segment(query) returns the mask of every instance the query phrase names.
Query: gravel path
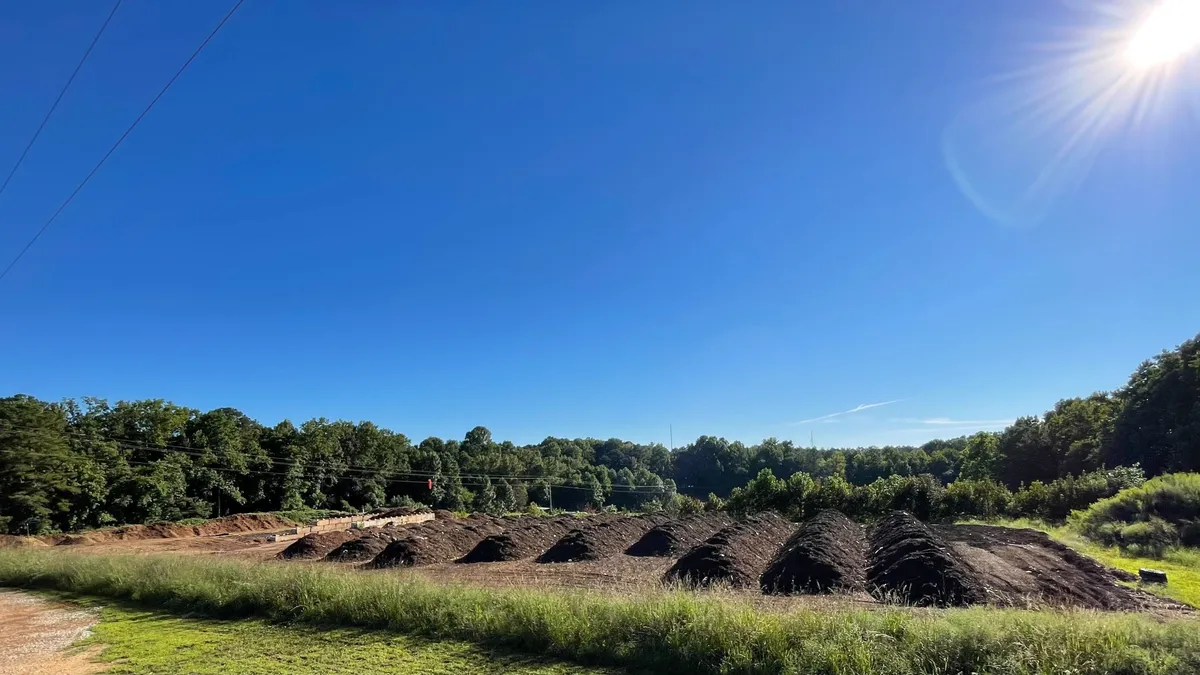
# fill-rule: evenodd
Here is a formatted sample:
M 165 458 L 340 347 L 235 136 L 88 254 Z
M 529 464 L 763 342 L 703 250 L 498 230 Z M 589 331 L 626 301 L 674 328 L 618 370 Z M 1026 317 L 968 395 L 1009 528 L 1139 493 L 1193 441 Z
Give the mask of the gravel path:
M 82 651 L 69 649 L 71 645 L 89 635 L 90 629 L 98 620 L 96 612 L 57 603 L 18 591 L 0 590 L 0 673 L 21 673 L 25 675 L 80 675 L 101 672 L 106 664 L 96 662 L 94 657 L 99 650 L 98 646 Z

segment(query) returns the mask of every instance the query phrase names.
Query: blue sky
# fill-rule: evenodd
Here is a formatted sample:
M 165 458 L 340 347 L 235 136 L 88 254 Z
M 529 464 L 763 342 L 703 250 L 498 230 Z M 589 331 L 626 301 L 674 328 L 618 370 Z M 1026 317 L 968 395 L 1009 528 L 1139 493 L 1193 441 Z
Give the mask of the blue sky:
M 1018 415 L 1043 412 L 1059 398 L 1119 387 L 1139 361 L 1192 336 L 1199 328 L 1200 107 L 1195 58 L 1183 63 L 1137 124 L 1111 124 L 1058 167 L 1051 187 L 1007 220 L 967 194 L 1003 201 L 1072 133 L 1071 118 L 1027 134 L 1007 105 L 1024 94 L 1079 81 L 1059 67 L 1061 46 L 1094 34 L 1095 16 L 1042 0 L 979 2 L 339 3 L 250 0 L 0 286 L 0 390 L 44 397 L 165 398 L 196 407 L 236 406 L 265 423 L 318 416 L 374 421 L 414 437 L 459 437 L 477 423 L 520 443 L 551 435 L 612 437 L 682 443 L 706 433 L 752 442 L 772 435 L 825 446 L 916 442 L 999 426 Z M 126 1 L 0 203 L 0 257 L 8 262 L 225 12 L 225 3 Z M 11 166 L 109 8 L 104 2 L 12 3 L 0 10 L 0 168 Z

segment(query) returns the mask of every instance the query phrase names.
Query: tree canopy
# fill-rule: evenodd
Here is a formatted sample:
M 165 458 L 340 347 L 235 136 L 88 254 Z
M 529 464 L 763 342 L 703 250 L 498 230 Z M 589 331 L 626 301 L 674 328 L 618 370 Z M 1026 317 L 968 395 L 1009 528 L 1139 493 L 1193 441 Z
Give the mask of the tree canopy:
M 510 511 L 524 509 L 529 502 L 566 509 L 602 508 L 653 509 L 688 496 L 719 503 L 744 485 L 733 504 L 784 499 L 781 495 L 800 495 L 813 507 L 855 498 L 852 486 L 873 486 L 872 504 L 892 499 L 928 509 L 928 495 L 995 505 L 1006 493 L 1025 486 L 1027 496 L 1046 489 L 1048 504 L 1073 503 L 1071 494 L 1094 494 L 1128 482 L 1116 467 L 1136 467 L 1137 476 L 1200 470 L 1200 340 L 1200 335 L 1141 364 L 1122 389 L 1062 400 L 1043 415 L 1022 417 L 1004 430 L 910 446 L 817 449 L 770 437 L 755 446 L 707 435 L 673 452 L 660 444 L 640 444 L 622 440 L 547 438 L 534 445 L 495 440 L 487 427 L 474 427 L 459 440 L 431 437 L 414 444 L 410 438 L 367 421 L 312 419 L 297 425 L 287 419 L 269 427 L 230 407 L 204 412 L 158 399 L 110 403 L 98 397 L 49 402 L 21 394 L 0 399 L 0 532 L 35 533 L 246 512 L 310 508 L 354 511 L 416 503 L 453 510 Z M 937 490 L 962 478 L 943 495 Z M 895 478 L 920 479 L 901 484 Z

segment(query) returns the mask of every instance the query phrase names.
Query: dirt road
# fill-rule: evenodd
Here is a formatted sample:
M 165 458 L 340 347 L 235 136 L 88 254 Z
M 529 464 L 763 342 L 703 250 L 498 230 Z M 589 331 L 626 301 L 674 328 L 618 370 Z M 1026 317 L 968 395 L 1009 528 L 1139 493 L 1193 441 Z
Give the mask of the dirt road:
M 71 645 L 85 637 L 99 618 L 95 612 L 53 602 L 22 592 L 0 589 L 0 673 L 20 673 L 24 675 L 80 675 L 102 672 L 106 665 L 94 660 L 101 647 L 95 646 L 84 650 L 70 649 Z

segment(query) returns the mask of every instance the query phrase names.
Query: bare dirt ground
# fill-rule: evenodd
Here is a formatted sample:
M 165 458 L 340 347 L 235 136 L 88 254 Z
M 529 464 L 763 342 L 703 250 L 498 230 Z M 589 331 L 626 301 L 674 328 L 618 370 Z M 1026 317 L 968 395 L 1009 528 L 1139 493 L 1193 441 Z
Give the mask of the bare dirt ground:
M 107 665 L 94 660 L 101 648 L 97 646 L 82 650 L 70 649 L 71 645 L 85 637 L 98 618 L 95 612 L 55 603 L 23 592 L 0 590 L 0 673 L 20 673 L 26 675 L 79 675 L 102 672 Z

